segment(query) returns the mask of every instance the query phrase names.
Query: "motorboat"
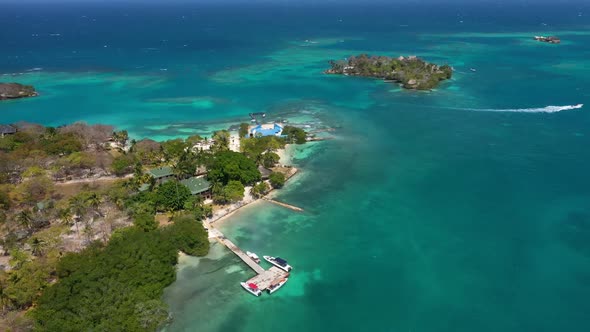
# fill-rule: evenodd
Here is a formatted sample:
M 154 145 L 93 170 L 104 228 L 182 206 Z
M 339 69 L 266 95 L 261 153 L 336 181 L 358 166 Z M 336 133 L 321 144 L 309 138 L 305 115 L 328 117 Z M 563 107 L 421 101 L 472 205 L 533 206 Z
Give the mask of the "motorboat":
M 288 274 L 286 277 L 279 279 L 273 282 L 267 289 L 268 293 L 271 294 L 278 290 L 281 287 L 288 281 Z
M 266 261 L 283 270 L 287 272 L 291 272 L 292 268 L 287 262 L 287 261 L 279 257 L 266 256 L 262 256 Z
M 247 251 L 246 254 L 249 258 L 250 258 L 255 262 L 256 262 L 258 265 L 261 261 L 257 255 L 255 253 Z
M 257 285 L 253 283 L 249 283 L 241 282 L 241 286 L 247 291 L 253 295 L 257 296 L 257 297 L 261 295 L 262 291 L 259 289 Z

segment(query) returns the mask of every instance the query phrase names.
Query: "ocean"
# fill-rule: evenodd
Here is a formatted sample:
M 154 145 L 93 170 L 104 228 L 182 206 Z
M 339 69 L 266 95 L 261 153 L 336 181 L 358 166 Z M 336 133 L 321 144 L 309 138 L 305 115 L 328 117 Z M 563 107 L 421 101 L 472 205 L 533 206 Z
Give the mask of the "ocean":
M 303 170 L 276 197 L 305 209 L 302 214 L 263 202 L 244 208 L 220 226 L 224 233 L 245 250 L 283 257 L 294 267 L 288 283 L 276 293 L 255 298 L 238 285 L 254 274 L 232 254 L 215 244 L 207 258 L 182 258 L 177 279 L 164 293 L 173 318 L 166 331 L 377 331 L 408 332 L 445 331 L 590 331 L 587 300 L 590 296 L 590 70 L 590 5 L 581 1 L 555 4 L 497 1 L 476 4 L 423 2 L 400 4 L 331 3 L 317 4 L 131 4 L 3 5 L 0 14 L 0 81 L 15 81 L 36 85 L 40 97 L 0 103 L 0 123 L 27 121 L 56 126 L 75 121 L 112 124 L 138 138 L 165 139 L 200 134 L 248 120 L 248 113 L 266 111 L 268 116 L 336 128 L 332 140 L 299 146 L 293 151 L 294 163 Z M 434 63 L 447 63 L 455 68 L 454 78 L 430 92 L 405 91 L 392 84 L 369 79 L 323 75 L 329 60 L 362 53 L 386 55 L 416 55 Z M 563 43 L 554 46 L 532 40 L 535 35 L 558 35 Z

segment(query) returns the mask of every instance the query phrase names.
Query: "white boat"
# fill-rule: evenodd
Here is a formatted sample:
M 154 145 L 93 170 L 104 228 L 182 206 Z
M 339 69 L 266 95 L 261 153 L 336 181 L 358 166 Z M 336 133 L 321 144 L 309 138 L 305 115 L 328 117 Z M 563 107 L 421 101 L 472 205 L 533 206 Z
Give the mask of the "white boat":
M 267 289 L 268 293 L 271 294 L 278 290 L 281 287 L 288 281 L 288 275 L 285 277 L 280 279 L 273 282 Z
M 267 256 L 263 256 L 264 259 L 275 266 L 287 272 L 291 272 L 292 268 L 287 262 L 287 261 L 278 257 Z
M 252 259 L 255 262 L 259 264 L 260 262 L 260 260 L 258 256 L 254 253 L 247 251 L 246 253 L 248 257 Z
M 582 108 L 583 106 L 583 104 L 576 104 L 578 105 L 574 105 L 573 108 L 578 109 Z
M 241 282 L 241 286 L 250 293 L 256 296 L 260 296 L 262 292 L 258 287 L 257 285 L 253 283 L 249 283 Z

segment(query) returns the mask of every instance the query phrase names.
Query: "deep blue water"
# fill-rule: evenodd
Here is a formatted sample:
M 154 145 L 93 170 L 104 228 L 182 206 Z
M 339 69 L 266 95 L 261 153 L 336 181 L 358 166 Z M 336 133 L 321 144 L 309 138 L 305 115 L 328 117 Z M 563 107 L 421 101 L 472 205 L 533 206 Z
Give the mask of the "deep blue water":
M 151 136 L 159 139 L 201 133 L 246 120 L 248 112 L 257 111 L 338 127 L 334 140 L 304 147 L 294 160 L 304 173 L 279 194 L 281 199 L 303 207 L 307 212 L 299 214 L 262 204 L 246 209 L 222 227 L 243 248 L 286 257 L 295 268 L 290 281 L 277 293 L 257 299 L 242 291 L 238 284 L 252 275 L 235 257 L 215 248 L 210 259 L 188 260 L 165 296 L 175 318 L 168 331 L 493 331 L 589 331 L 587 300 L 590 294 L 590 132 L 590 5 L 568 1 L 553 5 L 488 1 L 479 4 L 437 3 L 373 5 L 357 4 L 217 5 L 2 5 L 0 16 L 0 75 L 0 80 L 34 84 L 42 95 L 38 98 L 0 103 L 0 123 L 30 121 L 53 125 L 81 121 L 109 123 L 129 130 L 136 137 Z M 329 60 L 365 52 L 396 56 L 414 54 L 437 63 L 450 63 L 456 70 L 453 80 L 428 93 L 404 92 L 396 86 L 372 80 L 322 75 Z M 547 45 L 531 40 L 537 34 L 556 34 L 562 38 L 562 45 Z M 546 107 L 580 104 L 589 105 L 581 109 L 539 114 Z

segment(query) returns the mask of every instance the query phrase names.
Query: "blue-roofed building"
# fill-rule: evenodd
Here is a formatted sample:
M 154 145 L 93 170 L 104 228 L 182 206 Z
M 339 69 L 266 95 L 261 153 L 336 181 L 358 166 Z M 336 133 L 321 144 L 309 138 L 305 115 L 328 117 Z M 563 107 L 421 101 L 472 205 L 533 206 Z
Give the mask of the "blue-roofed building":
M 272 124 L 260 124 L 249 128 L 250 137 L 254 137 L 275 136 L 281 136 L 283 130 L 282 126 L 276 123 Z

